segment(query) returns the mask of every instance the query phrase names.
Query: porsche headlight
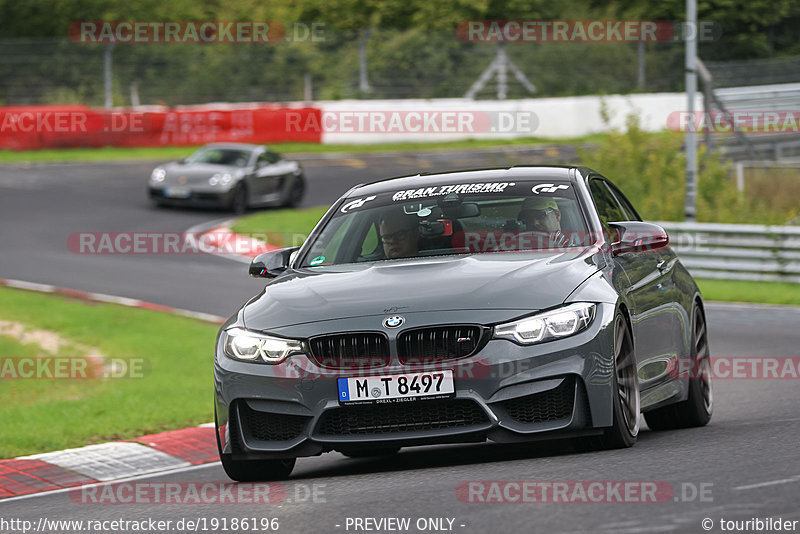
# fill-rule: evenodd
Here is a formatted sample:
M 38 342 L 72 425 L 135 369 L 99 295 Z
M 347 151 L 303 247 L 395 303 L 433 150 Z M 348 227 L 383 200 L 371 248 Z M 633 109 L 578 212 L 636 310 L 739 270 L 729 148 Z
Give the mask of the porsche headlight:
M 494 337 L 513 341 L 520 344 L 526 345 L 544 342 L 571 336 L 587 328 L 593 319 L 595 312 L 595 304 L 589 303 L 574 303 L 565 306 L 495 327 Z
M 209 185 L 215 186 L 219 184 L 223 185 L 228 185 L 233 180 L 233 176 L 229 173 L 215 173 L 209 180 Z
M 224 350 L 226 355 L 236 360 L 244 361 L 265 362 L 271 364 L 276 364 L 281 362 L 291 355 L 304 353 L 301 341 L 275 337 L 241 328 L 232 328 L 223 332 L 224 338 Z
M 156 167 L 152 172 L 151 175 L 151 180 L 155 182 L 163 182 L 166 176 L 166 170 L 160 167 Z

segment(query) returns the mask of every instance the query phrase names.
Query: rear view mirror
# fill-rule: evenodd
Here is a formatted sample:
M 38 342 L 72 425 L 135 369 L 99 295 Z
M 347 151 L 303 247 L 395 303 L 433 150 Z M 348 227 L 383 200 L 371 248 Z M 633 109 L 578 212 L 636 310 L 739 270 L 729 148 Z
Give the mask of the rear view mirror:
M 449 218 L 456 219 L 475 217 L 480 216 L 480 209 L 477 203 L 465 203 L 455 206 L 442 206 L 442 209 L 445 216 Z
M 419 226 L 419 232 L 420 236 L 425 237 L 429 237 L 440 236 L 445 233 L 445 223 L 441 221 L 422 221 Z

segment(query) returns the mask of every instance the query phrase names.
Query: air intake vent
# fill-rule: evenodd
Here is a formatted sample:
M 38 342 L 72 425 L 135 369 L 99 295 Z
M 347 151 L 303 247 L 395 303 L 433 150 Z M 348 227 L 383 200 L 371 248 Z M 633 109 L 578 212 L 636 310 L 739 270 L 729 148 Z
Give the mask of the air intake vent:
M 398 352 L 401 363 L 406 364 L 422 364 L 431 363 L 443 360 L 467 357 L 477 352 L 483 345 L 485 329 L 476 325 L 449 325 L 409 330 L 402 333 L 398 338 Z
M 389 364 L 390 356 L 389 345 L 386 336 L 380 333 L 354 333 L 327 335 L 310 339 L 309 344 L 313 360 L 321 367 L 337 369 L 367 369 L 383 367 Z
M 512 420 L 522 423 L 538 423 L 562 420 L 570 418 L 573 412 L 575 393 L 575 382 L 573 377 L 568 377 L 557 387 L 551 390 L 505 401 L 502 405 Z
M 322 435 L 363 435 L 386 434 L 465 427 L 487 423 L 488 418 L 484 411 L 473 401 L 464 399 L 450 400 L 419 401 L 399 404 L 382 404 L 334 408 L 323 413 L 317 426 L 316 434 Z
M 250 408 L 243 402 L 237 402 L 238 408 L 242 424 L 242 429 L 246 440 L 271 441 L 285 441 L 294 439 L 301 434 L 310 418 L 309 417 L 257 411 Z

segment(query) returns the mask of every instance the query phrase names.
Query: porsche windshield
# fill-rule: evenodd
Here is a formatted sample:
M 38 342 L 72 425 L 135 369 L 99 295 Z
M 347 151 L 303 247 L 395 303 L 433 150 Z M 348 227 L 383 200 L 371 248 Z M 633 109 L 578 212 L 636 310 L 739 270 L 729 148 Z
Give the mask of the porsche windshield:
M 187 163 L 199 164 L 203 163 L 225 165 L 229 166 L 244 167 L 248 164 L 251 156 L 251 152 L 244 150 L 221 148 L 204 148 L 193 154 L 187 159 Z
M 441 255 L 512 251 L 552 250 L 568 247 L 583 246 L 591 243 L 585 220 L 571 184 L 565 181 L 519 181 L 437 185 L 418 189 L 393 191 L 374 195 L 348 198 L 337 210 L 314 240 L 300 266 L 309 267 Z

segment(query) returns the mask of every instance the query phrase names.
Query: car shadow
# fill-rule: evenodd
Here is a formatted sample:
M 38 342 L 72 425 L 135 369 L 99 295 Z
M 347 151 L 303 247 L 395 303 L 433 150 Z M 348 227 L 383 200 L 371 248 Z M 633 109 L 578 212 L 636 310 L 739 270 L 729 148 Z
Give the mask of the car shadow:
M 294 480 L 414 470 L 426 468 L 448 467 L 530 459 L 530 460 L 573 455 L 586 456 L 619 452 L 619 450 L 587 452 L 582 450 L 575 440 L 579 438 L 507 444 L 500 444 L 488 442 L 471 444 L 443 445 L 404 448 L 396 455 L 365 458 L 349 458 L 337 453 L 327 453 L 324 457 L 329 460 L 324 467 L 303 468 L 304 459 L 299 457 L 295 472 L 289 479 Z M 639 445 L 656 438 L 660 434 L 644 430 L 639 435 Z

